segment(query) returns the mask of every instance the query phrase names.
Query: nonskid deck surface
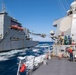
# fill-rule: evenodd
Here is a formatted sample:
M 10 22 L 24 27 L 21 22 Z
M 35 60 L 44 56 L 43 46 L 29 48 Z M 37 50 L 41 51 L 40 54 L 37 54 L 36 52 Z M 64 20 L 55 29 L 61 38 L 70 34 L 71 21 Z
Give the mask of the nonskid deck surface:
M 48 65 L 43 64 L 41 67 L 34 72 L 33 73 L 32 75 L 76 75 L 76 62 L 75 61 L 71 62 L 67 60 L 69 59 L 65 58 L 60 59 L 62 60 L 58 60 L 57 58 L 53 58 L 50 60 L 48 60 Z

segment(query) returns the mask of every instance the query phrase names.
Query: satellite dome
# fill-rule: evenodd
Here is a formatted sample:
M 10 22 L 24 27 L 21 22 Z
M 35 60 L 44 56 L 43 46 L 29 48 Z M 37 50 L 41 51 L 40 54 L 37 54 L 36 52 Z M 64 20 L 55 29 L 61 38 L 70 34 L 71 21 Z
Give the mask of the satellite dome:
M 66 12 L 69 13 L 71 11 L 69 10 Z
M 70 8 L 75 8 L 76 6 L 76 1 L 72 2 L 70 6 L 72 7 Z

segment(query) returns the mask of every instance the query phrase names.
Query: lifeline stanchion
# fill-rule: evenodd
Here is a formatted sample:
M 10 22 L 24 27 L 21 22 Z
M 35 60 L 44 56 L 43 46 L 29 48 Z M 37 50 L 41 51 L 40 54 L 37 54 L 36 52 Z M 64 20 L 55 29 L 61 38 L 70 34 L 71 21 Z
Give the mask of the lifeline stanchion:
M 21 65 L 21 61 L 25 59 L 25 57 L 18 57 L 19 61 L 20 59 L 19 63 L 17 73 L 17 75 L 20 75 L 19 72 Z
M 19 64 L 17 72 L 17 75 L 20 75 L 19 72 L 21 64 L 21 60 L 20 59 Z

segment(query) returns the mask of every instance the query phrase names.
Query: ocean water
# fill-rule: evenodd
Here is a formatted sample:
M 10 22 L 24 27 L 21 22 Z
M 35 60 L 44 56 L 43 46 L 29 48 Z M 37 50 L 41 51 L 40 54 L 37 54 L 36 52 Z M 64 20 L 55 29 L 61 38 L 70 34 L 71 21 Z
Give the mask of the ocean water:
M 18 57 L 23 56 L 30 56 L 31 55 L 36 57 L 45 53 L 47 51 L 44 51 L 48 49 L 43 49 L 45 48 L 40 46 L 43 45 L 49 45 L 50 47 L 50 51 L 51 49 L 52 44 L 53 46 L 53 42 L 39 42 L 38 46 L 28 49 L 16 50 L 11 51 L 3 53 L 0 53 L 0 75 L 17 75 L 17 72 L 19 60 Z M 21 75 L 26 75 L 25 71 L 24 73 L 20 74 Z M 37 52 L 37 50 L 38 50 L 38 51 Z

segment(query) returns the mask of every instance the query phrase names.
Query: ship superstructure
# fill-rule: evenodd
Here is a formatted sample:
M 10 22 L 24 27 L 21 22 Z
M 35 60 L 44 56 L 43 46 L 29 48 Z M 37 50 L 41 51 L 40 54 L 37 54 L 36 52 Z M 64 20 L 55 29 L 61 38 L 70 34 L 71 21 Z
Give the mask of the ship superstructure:
M 71 37 L 74 43 L 75 42 L 76 44 L 76 0 L 72 3 L 71 2 L 70 8 L 71 9 L 67 11 L 67 16 L 64 17 L 54 21 L 53 24 L 54 27 L 58 27 L 57 28 L 55 35 L 56 36 L 58 37 L 58 35 L 61 35 L 59 34 L 64 33 L 64 35 L 68 36 L 72 36 Z
M 31 32 L 27 29 L 22 27 L 21 23 L 20 23 L 15 19 L 14 18 L 9 16 L 7 12 L 3 11 L 1 12 L 0 13 L 0 51 L 5 51 L 17 49 L 27 48 L 32 47 L 38 44 L 38 41 L 33 41 L 32 38 L 29 37 L 29 32 Z

